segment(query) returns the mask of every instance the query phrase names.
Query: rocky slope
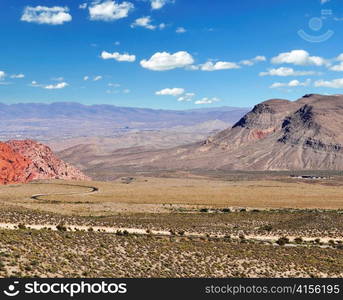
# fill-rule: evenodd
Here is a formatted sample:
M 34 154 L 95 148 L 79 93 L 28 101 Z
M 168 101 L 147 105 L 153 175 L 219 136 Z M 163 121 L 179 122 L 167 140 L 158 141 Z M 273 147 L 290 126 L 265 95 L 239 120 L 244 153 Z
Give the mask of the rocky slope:
M 30 175 L 26 174 L 25 171 L 29 166 L 31 162 L 19 154 L 14 152 L 11 147 L 4 143 L 0 143 L 0 184 L 9 184 L 19 182 L 26 182 L 30 180 Z
M 100 169 L 104 170 L 113 167 L 144 169 L 148 168 L 169 169 L 219 169 L 242 170 L 343 170 L 343 95 L 336 95 L 328 96 L 311 94 L 303 97 L 296 101 L 291 101 L 280 99 L 274 99 L 263 102 L 257 105 L 233 126 L 214 135 L 203 142 L 191 144 L 166 150 L 142 152 L 127 149 L 114 152 L 111 156 L 97 157 L 97 162 L 84 168 L 86 170 L 90 168 L 94 175 L 94 170 Z
M 0 184 L 19 183 L 25 183 L 35 179 L 56 179 L 79 180 L 88 180 L 89 178 L 76 168 L 66 163 L 55 156 L 49 147 L 31 140 L 25 140 L 21 141 L 17 140 L 13 140 L 5 143 L 0 143 Z

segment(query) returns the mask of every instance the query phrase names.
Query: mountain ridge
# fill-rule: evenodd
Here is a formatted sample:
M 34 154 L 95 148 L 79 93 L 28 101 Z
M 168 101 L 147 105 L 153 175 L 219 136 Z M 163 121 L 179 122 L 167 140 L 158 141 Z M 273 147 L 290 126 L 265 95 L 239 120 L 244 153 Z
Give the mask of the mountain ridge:
M 97 168 L 106 168 L 110 165 L 139 169 L 149 168 L 166 169 L 217 169 L 240 170 L 343 170 L 343 95 L 330 95 L 308 94 L 295 101 L 291 101 L 283 99 L 272 99 L 259 103 L 232 126 L 208 138 L 204 141 L 159 151 L 138 152 L 127 149 L 119 150 L 103 159 L 97 156 L 97 164 L 92 164 L 93 171 Z M 73 157 L 69 155 L 68 160 Z

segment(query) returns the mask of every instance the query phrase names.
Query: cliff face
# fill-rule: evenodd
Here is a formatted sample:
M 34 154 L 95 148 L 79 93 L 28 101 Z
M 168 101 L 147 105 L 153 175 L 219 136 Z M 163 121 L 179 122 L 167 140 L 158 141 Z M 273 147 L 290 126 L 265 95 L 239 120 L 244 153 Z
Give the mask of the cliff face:
M 30 160 L 25 158 L 21 155 L 13 151 L 9 145 L 0 142 L 0 184 L 8 184 L 20 182 L 26 182 L 32 179 L 29 174 L 28 176 L 25 171 L 29 166 L 31 162 Z
M 258 105 L 231 128 L 224 131 L 208 139 L 204 144 L 203 151 L 210 152 L 220 149 L 226 150 L 227 157 L 225 159 L 233 168 L 250 169 L 261 169 L 265 170 L 278 169 L 343 169 L 343 95 L 332 96 L 312 95 L 306 95 L 295 102 L 284 100 L 269 100 Z
M 77 169 L 56 157 L 49 147 L 31 140 L 20 141 L 14 140 L 4 143 L 0 143 L 0 184 L 19 183 L 25 183 L 35 179 L 55 179 L 78 180 L 88 180 L 90 179 Z

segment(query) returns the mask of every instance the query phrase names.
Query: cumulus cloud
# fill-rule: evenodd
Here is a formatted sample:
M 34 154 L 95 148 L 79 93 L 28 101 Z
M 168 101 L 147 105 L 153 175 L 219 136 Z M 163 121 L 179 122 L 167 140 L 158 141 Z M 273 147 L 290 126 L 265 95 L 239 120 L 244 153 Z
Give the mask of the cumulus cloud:
M 186 31 L 187 30 L 183 27 L 179 27 L 176 29 L 176 33 L 185 33 Z
M 187 51 L 180 51 L 173 54 L 166 52 L 158 52 L 153 55 L 150 59 L 146 60 L 142 60 L 140 63 L 142 67 L 150 70 L 157 71 L 163 71 L 170 70 L 178 68 L 183 68 L 191 65 L 195 62 L 193 58 Z
M 45 89 L 62 89 L 68 86 L 69 84 L 65 82 L 60 82 L 62 83 L 52 84 L 44 86 Z
M 83 3 L 79 5 L 79 9 L 85 9 L 89 6 L 88 5 L 87 3 Z
M 277 56 L 272 58 L 271 61 L 274 64 L 291 64 L 305 66 L 313 65 L 318 66 L 322 66 L 327 64 L 328 63 L 324 58 L 316 56 L 310 56 L 310 55 L 307 51 L 303 50 L 293 50 L 293 51 L 281 53 Z
M 118 5 L 115 1 L 105 0 L 107 1 L 99 2 L 93 2 L 91 6 L 88 7 L 89 12 L 91 20 L 112 21 L 128 17 L 129 12 L 134 9 L 134 5 L 130 2 L 126 2 L 126 1 L 119 4 Z
M 313 75 L 317 75 L 321 74 L 313 71 L 297 71 L 292 68 L 282 67 L 276 69 L 274 68 L 269 70 L 265 72 L 261 72 L 260 71 L 259 76 L 280 76 L 284 77 L 289 76 L 304 76 Z
M 263 62 L 266 61 L 266 57 L 264 56 L 257 56 L 251 59 L 245 60 L 243 60 L 241 61 L 240 64 L 248 66 L 252 66 L 259 62 Z
M 192 69 L 195 70 L 199 69 L 203 71 L 215 71 L 220 70 L 235 69 L 239 69 L 240 67 L 237 63 L 231 62 L 221 61 L 215 62 L 209 61 L 205 63 L 198 66 L 193 66 Z
M 127 53 L 121 54 L 117 52 L 112 53 L 106 52 L 108 51 L 103 51 L 101 54 L 101 58 L 105 60 L 109 59 L 113 59 L 120 62 L 133 62 L 136 60 L 136 56 L 135 55 L 131 55 Z
M 97 76 L 95 76 L 93 80 L 94 81 L 98 81 L 102 79 L 103 77 L 99 75 Z
M 155 94 L 158 95 L 163 96 L 167 95 L 174 96 L 174 97 L 179 96 L 183 94 L 184 94 L 185 90 L 182 88 L 166 88 L 156 92 Z
M 343 70 L 343 62 L 340 63 L 340 64 L 332 66 L 331 68 L 330 66 L 330 70 L 335 71 L 342 72 Z
M 83 79 L 85 81 L 87 81 L 89 78 L 89 76 L 84 76 Z
M 161 9 L 168 1 L 166 0 L 150 0 L 151 6 L 152 9 L 155 10 Z
M 335 79 L 330 81 L 320 80 L 316 81 L 314 84 L 315 87 L 319 87 L 334 88 L 340 89 L 343 88 L 343 78 L 338 78 L 340 79 Z
M 177 101 L 182 102 L 188 102 L 192 101 L 195 96 L 195 93 L 185 93 L 185 94 L 178 98 Z
M 150 16 L 145 16 L 147 17 L 142 17 L 135 20 L 134 23 L 131 24 L 131 28 L 138 27 L 142 27 L 151 30 L 155 30 L 156 28 L 163 29 L 167 26 L 163 23 L 162 23 L 158 25 L 154 25 L 153 26 L 152 21 Z
M 196 101 L 195 102 L 196 105 L 209 104 L 210 104 L 221 101 L 220 99 L 215 97 L 211 98 L 210 98 L 205 97 L 201 99 Z
M 21 79 L 25 77 L 25 75 L 21 73 L 19 74 L 14 74 L 10 76 L 10 78 L 15 79 Z
M 72 20 L 72 16 L 69 13 L 69 7 L 62 7 L 56 6 L 52 7 L 40 6 L 33 7 L 27 6 L 24 10 L 21 20 L 26 22 L 42 24 L 57 25 L 61 25 Z
M 0 80 L 4 80 L 5 76 L 6 78 L 6 73 L 4 71 L 0 71 Z
M 289 87 L 301 87 L 308 86 L 311 82 L 311 80 L 309 79 L 305 80 L 307 81 L 301 82 L 298 80 L 292 80 L 288 82 L 284 83 L 277 82 L 272 84 L 270 87 L 271 88 Z

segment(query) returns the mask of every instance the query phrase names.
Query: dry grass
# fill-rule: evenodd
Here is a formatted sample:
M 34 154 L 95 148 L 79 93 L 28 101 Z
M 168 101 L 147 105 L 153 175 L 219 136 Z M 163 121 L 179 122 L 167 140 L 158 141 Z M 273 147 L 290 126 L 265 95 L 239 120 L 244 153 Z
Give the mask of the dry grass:
M 221 181 L 204 179 L 148 178 L 140 177 L 127 184 L 120 180 L 112 182 L 74 182 L 52 181 L 20 185 L 0 186 L 0 201 L 19 205 L 28 208 L 39 209 L 54 212 L 87 215 L 100 215 L 127 212 L 133 213 L 138 212 L 168 212 L 170 205 L 186 208 L 213 207 L 211 208 L 232 207 L 277 208 L 300 208 L 343 209 L 343 192 L 340 182 L 328 181 L 303 182 L 294 180 Z M 54 194 L 47 196 L 42 196 L 38 200 L 30 199 L 33 194 Z M 94 186 L 100 190 L 95 193 L 89 193 L 89 186 Z M 84 188 L 77 185 L 84 185 Z
M 149 236 L 121 236 L 88 232 L 53 232 L 45 230 L 20 230 L 14 231 L 0 230 L 0 277 L 14 276 L 21 277 L 27 276 L 50 277 L 217 277 L 343 277 L 343 251 L 336 249 L 325 249 L 300 247 L 294 248 L 266 245 L 257 243 L 233 241 L 191 240 L 176 237 L 168 238 L 161 238 Z

